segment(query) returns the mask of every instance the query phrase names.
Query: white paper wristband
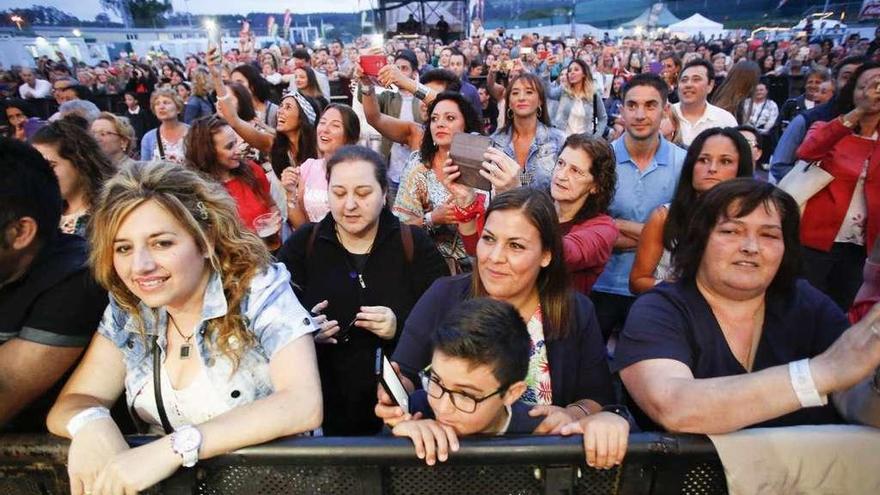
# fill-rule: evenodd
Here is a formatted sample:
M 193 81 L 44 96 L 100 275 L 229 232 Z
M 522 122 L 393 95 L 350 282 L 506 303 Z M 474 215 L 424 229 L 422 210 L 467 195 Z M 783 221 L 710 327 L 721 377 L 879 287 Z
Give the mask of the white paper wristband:
M 105 407 L 98 406 L 85 409 L 73 416 L 68 422 L 66 427 L 72 439 L 80 429 L 87 424 L 98 419 L 111 418 L 110 411 Z
M 823 406 L 828 403 L 828 399 L 826 395 L 820 395 L 813 380 L 809 364 L 809 359 L 804 359 L 797 361 L 789 362 L 789 371 L 791 384 L 798 399 L 802 407 L 814 407 Z

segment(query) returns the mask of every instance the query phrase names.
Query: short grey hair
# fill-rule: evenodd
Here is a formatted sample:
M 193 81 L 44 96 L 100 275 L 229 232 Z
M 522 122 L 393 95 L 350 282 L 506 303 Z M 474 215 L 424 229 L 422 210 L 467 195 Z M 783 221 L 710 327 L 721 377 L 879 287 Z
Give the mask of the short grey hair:
M 58 115 L 62 118 L 68 115 L 77 115 L 83 118 L 88 122 L 89 126 L 97 119 L 100 114 L 100 110 L 92 101 L 78 99 L 63 103 L 59 108 Z

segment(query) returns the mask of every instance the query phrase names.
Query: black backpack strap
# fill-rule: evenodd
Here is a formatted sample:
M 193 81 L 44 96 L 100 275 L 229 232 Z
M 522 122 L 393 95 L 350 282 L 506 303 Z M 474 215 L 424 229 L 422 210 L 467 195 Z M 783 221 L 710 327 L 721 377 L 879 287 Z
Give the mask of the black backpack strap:
M 412 226 L 402 223 L 400 224 L 401 230 L 401 238 L 406 264 L 411 266 L 414 256 L 414 244 L 412 230 Z
M 317 237 L 319 224 L 310 224 L 311 231 L 310 231 L 306 247 L 306 261 L 310 258 L 314 250 L 314 246 Z

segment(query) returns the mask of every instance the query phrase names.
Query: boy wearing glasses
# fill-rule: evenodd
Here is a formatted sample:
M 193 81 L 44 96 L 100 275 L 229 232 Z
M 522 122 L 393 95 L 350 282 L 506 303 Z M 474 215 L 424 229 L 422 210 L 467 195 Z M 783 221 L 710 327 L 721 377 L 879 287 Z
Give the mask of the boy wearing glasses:
M 525 380 L 529 363 L 530 338 L 524 321 L 510 304 L 485 298 L 467 300 L 453 310 L 432 336 L 433 354 L 431 364 L 420 373 L 423 388 L 412 393 L 409 398 L 411 419 L 396 424 L 391 431 L 396 436 L 409 437 L 414 443 L 417 456 L 429 465 L 447 460 L 449 451 L 458 451 L 458 437 L 477 434 L 493 435 L 514 434 L 531 434 L 544 418 L 539 415 L 532 416 L 528 413 L 532 406 L 518 400 L 526 390 Z M 600 412 L 549 433 L 567 435 L 583 432 L 588 465 L 607 469 L 620 463 L 625 453 L 629 429 L 628 420 L 609 412 Z

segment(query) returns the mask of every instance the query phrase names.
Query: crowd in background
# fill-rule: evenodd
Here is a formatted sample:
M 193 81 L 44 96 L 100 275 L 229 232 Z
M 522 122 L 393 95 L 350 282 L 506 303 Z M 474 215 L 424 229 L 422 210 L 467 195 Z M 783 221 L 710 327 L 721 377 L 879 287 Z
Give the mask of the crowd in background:
M 114 493 L 147 487 L 200 459 L 290 434 L 369 435 L 384 431 L 413 439 L 418 456 L 431 464 L 454 453 L 460 436 L 481 433 L 581 434 L 590 466 L 610 467 L 623 461 L 628 432 L 639 429 L 721 434 L 748 427 L 840 423 L 880 425 L 880 305 L 880 205 L 880 27 L 874 39 L 801 37 L 788 41 L 733 39 L 511 37 L 475 26 L 475 36 L 447 43 L 417 35 L 316 46 L 244 43 L 226 51 L 211 47 L 180 60 L 163 54 L 126 54 L 93 67 L 63 57 L 3 71 L 6 128 L 0 151 L 0 263 L 0 390 L 12 390 L 0 411 L 0 424 L 17 431 L 45 430 L 71 438 L 70 471 L 75 493 Z M 773 185 L 801 171 L 797 161 L 813 163 L 834 178 L 802 201 Z M 374 371 L 378 348 L 405 387 L 405 401 L 378 385 Z M 462 133 L 483 137 L 477 166 L 456 159 Z M 166 433 L 166 440 L 128 450 L 122 432 Z

